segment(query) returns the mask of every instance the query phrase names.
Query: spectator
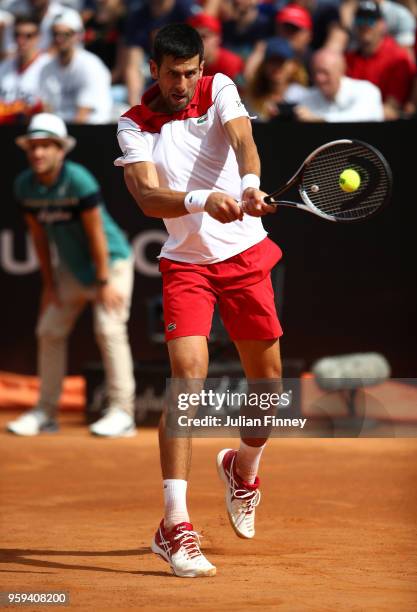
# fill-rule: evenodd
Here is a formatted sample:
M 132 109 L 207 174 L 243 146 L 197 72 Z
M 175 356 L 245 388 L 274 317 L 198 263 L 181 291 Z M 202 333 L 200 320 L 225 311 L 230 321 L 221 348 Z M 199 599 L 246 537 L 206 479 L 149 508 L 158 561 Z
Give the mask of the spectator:
M 315 122 L 344 122 L 367 121 L 382 121 L 384 117 L 384 110 L 380 91 L 376 86 L 367 81 L 352 79 L 345 76 L 346 64 L 343 54 L 327 49 L 322 49 L 315 53 L 312 60 L 312 69 L 315 86 L 306 91 L 298 106 L 293 110 L 298 121 Z
M 199 32 L 204 44 L 204 76 L 209 76 L 220 72 L 228 76 L 233 80 L 236 81 L 243 70 L 244 63 L 240 56 L 221 46 L 221 23 L 219 19 L 204 13 L 200 13 L 188 19 L 188 24 L 195 28 Z
M 398 44 L 408 49 L 413 60 L 415 59 L 414 51 L 416 20 L 414 15 L 408 8 L 397 2 L 390 0 L 374 0 L 378 6 L 385 21 L 388 35 L 395 39 Z M 340 26 L 332 30 L 328 43 L 334 47 L 344 50 L 349 44 L 349 38 L 354 24 L 355 14 L 358 7 L 358 0 L 342 0 L 340 7 Z
M 287 40 L 294 51 L 296 57 L 299 61 L 305 68 L 302 82 L 308 83 L 307 65 L 309 67 L 310 51 L 309 45 L 312 38 L 312 19 L 310 13 L 304 7 L 294 4 L 289 4 L 277 13 L 275 20 L 276 22 L 276 34 L 279 38 Z M 250 80 L 253 76 L 257 68 L 263 60 L 268 39 L 264 41 L 259 41 L 255 46 L 253 51 L 246 61 L 244 75 L 246 80 Z
M 362 0 L 359 4 L 355 14 L 354 31 L 354 41 L 356 49 L 347 53 L 347 75 L 353 78 L 367 80 L 378 86 L 381 92 L 384 103 L 384 113 L 385 119 L 397 119 L 410 94 L 415 67 L 407 51 L 398 45 L 394 39 L 386 35 L 386 25 L 379 4 L 372 0 Z
M 227 48 L 242 56 L 243 60 L 247 58 L 253 50 L 257 42 L 273 36 L 274 34 L 274 24 L 270 17 L 259 10 L 258 0 L 232 0 L 231 13 L 232 16 L 223 23 L 223 45 Z
M 43 68 L 41 75 L 41 94 L 49 110 L 57 114 L 66 122 L 95 124 L 110 122 L 112 104 L 110 87 L 111 77 L 109 70 L 100 59 L 93 54 L 79 47 L 79 43 L 83 30 L 82 21 L 78 13 L 67 8 L 64 13 L 55 20 L 52 29 L 52 34 L 58 54 Z
M 55 18 L 65 10 L 64 3 L 47 0 L 19 0 L 19 12 L 33 15 L 39 20 L 40 26 L 40 31 L 39 48 L 44 51 L 49 50 L 52 46 L 51 27 Z
M 266 122 L 273 118 L 289 119 L 292 115 L 292 107 L 299 102 L 306 89 L 302 84 L 300 77 L 300 64 L 295 58 L 294 51 L 286 40 L 275 37 L 269 40 L 266 49 L 264 58 L 257 68 L 252 78 L 248 82 L 244 96 L 244 101 L 250 114 L 256 114 L 255 120 Z
M 145 85 L 144 67 L 145 63 L 145 58 L 150 56 L 153 37 L 158 29 L 169 23 L 186 21 L 192 14 L 193 0 L 151 0 L 129 15 L 126 32 L 126 44 L 127 48 L 126 57 L 125 76 L 128 92 L 128 104 L 132 106 L 138 104 Z
M 0 62 L 0 123 L 15 123 L 23 121 L 32 115 L 42 110 L 42 103 L 39 95 L 41 70 L 50 59 L 48 55 L 40 52 L 38 47 L 40 34 L 39 23 L 36 17 L 22 15 L 16 17 L 14 27 L 14 36 L 16 43 L 16 56 Z
M 294 50 L 297 57 L 301 62 L 306 63 L 309 61 L 310 53 L 310 44 L 312 40 L 313 21 L 310 12 L 305 8 L 296 4 L 288 4 L 277 13 L 276 18 L 276 32 L 278 36 L 287 39 Z

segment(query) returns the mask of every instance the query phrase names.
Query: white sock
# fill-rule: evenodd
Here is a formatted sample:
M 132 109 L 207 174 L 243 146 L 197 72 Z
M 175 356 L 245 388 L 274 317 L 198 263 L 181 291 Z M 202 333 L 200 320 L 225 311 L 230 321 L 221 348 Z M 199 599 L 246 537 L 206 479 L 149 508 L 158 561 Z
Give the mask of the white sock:
M 242 479 L 250 484 L 253 484 L 258 471 L 260 461 L 263 450 L 265 448 L 266 444 L 257 447 L 249 446 L 241 440 L 236 460 L 236 470 L 238 474 Z
M 187 481 L 179 479 L 167 479 L 163 481 L 164 503 L 165 510 L 164 517 L 164 525 L 167 530 L 178 524 L 184 522 L 190 522 L 186 502 Z

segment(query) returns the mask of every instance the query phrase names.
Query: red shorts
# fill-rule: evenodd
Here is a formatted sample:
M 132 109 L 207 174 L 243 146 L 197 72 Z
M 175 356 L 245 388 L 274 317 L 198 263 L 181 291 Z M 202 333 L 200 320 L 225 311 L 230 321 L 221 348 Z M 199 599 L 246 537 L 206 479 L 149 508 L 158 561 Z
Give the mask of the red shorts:
M 279 338 L 283 333 L 276 312 L 274 295 L 270 275 L 271 268 L 283 257 L 280 248 L 268 238 L 264 240 L 243 252 L 219 263 L 203 265 L 180 262 L 161 257 L 160 264 L 163 283 L 163 303 L 165 336 L 167 341 L 178 337 L 189 336 L 204 336 L 209 337 L 215 303 L 218 302 L 219 310 L 224 326 L 232 340 L 263 340 Z

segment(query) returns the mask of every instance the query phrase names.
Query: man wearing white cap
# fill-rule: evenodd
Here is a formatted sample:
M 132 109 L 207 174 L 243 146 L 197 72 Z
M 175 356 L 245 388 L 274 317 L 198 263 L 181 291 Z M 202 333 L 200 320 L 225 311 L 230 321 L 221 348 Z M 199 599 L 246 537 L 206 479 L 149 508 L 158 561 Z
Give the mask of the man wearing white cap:
M 15 183 L 15 195 L 21 206 L 32 237 L 39 260 L 43 284 L 39 322 L 37 327 L 38 345 L 38 366 L 41 383 L 39 400 L 35 408 L 8 424 L 7 430 L 18 435 L 32 435 L 57 429 L 55 417 L 66 367 L 66 348 L 67 338 L 77 318 L 88 302 L 93 302 L 95 335 L 102 354 L 106 376 L 107 395 L 109 402 L 107 414 L 89 428 L 93 434 L 110 437 L 134 435 L 135 429 L 133 414 L 135 389 L 132 360 L 127 334 L 127 329 L 133 280 L 133 263 L 130 247 L 122 232 L 107 212 L 96 180 L 86 168 L 71 161 L 65 161 L 65 154 L 75 146 L 75 139 L 67 135 L 65 123 L 57 116 L 42 112 L 32 118 L 26 135 L 17 138 L 16 142 L 26 153 L 30 167 L 18 176 Z M 54 269 L 51 246 L 57 251 L 59 263 Z
M 96 124 L 108 123 L 111 118 L 112 101 L 111 96 L 111 73 L 100 58 L 79 46 L 83 29 L 83 24 L 80 16 L 77 12 L 67 8 L 62 14 L 55 18 L 51 29 L 54 44 L 57 54 L 44 68 L 41 74 L 41 96 L 48 109 L 58 115 L 66 122 Z

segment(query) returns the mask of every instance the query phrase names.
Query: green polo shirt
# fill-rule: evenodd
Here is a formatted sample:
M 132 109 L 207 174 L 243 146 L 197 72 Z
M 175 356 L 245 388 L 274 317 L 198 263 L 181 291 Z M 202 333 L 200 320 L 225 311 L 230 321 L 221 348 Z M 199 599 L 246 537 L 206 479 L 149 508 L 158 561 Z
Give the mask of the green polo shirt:
M 99 206 L 108 250 L 110 263 L 118 259 L 127 259 L 131 252 L 130 246 L 122 231 L 106 210 L 97 181 L 87 169 L 77 163 L 65 161 L 57 181 L 52 186 L 45 186 L 38 182 L 32 170 L 28 169 L 20 174 L 15 181 L 15 195 L 21 206 L 24 213 L 33 215 L 44 227 L 50 241 L 55 244 L 60 259 L 83 285 L 92 285 L 96 278 L 94 262 L 91 257 L 88 240 L 81 219 L 82 211 Z

